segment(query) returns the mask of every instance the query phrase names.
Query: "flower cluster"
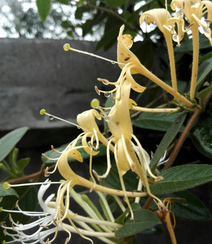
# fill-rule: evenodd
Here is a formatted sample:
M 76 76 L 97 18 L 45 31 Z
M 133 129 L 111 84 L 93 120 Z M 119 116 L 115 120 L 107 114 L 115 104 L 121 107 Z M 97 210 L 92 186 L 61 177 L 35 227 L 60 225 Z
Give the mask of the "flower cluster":
M 156 23 L 158 27 L 164 35 L 167 45 L 170 64 L 172 86 L 168 85 L 142 65 L 139 60 L 130 49 L 133 44 L 131 35 L 123 34 L 125 26 L 121 26 L 118 37 L 117 54 L 117 63 L 121 70 L 119 78 L 114 83 L 102 78 L 97 79 L 105 85 L 111 85 L 115 87 L 111 90 L 106 92 L 95 87 L 96 92 L 100 95 L 103 93 L 107 96 L 111 96 L 114 104 L 108 108 L 101 107 L 97 99 L 94 99 L 91 103 L 92 109 L 85 111 L 77 116 L 77 127 L 82 129 L 83 132 L 74 140 L 60 153 L 53 171 L 45 170 L 48 175 L 53 174 L 57 169 L 64 181 L 61 181 L 56 194 L 51 194 L 44 202 L 43 198 L 44 194 L 51 184 L 51 181 L 45 181 L 38 191 L 38 200 L 43 212 L 31 212 L 23 211 L 17 206 L 18 210 L 13 211 L 39 218 L 26 225 L 15 223 L 11 216 L 10 219 L 13 227 L 9 227 L 4 224 L 2 226 L 5 230 L 5 234 L 10 236 L 14 239 L 10 243 L 17 241 L 24 243 L 50 243 L 56 238 L 58 231 L 64 231 L 68 234 L 67 243 L 71 238 L 71 233 L 77 233 L 87 240 L 93 241 L 87 236 L 94 236 L 99 238 L 106 243 L 114 243 L 115 231 L 119 229 L 122 225 L 116 223 L 110 209 L 105 200 L 105 206 L 110 217 L 109 221 L 101 218 L 82 200 L 81 196 L 73 190 L 74 186 L 79 185 L 89 189 L 92 191 L 97 191 L 101 198 L 105 199 L 105 194 L 123 197 L 130 212 L 131 219 L 135 218 L 129 199 L 138 202 L 141 197 L 148 196 L 152 197 L 158 205 L 160 210 L 167 210 L 167 208 L 161 200 L 151 192 L 149 184 L 162 180 L 164 179 L 158 175 L 156 171 L 152 172 L 149 166 L 150 162 L 150 158 L 138 139 L 134 134 L 130 114 L 130 110 L 152 112 L 179 112 L 182 108 L 191 109 L 196 106 L 194 99 L 197 76 L 198 60 L 198 28 L 202 30 L 204 34 L 212 45 L 211 30 L 209 26 L 212 20 L 212 2 L 196 0 L 191 1 L 173 0 L 171 4 L 171 9 L 178 11 L 173 16 L 165 9 L 154 9 L 143 13 L 140 18 L 140 24 L 145 20 L 147 24 Z M 184 96 L 178 92 L 172 41 L 177 42 L 177 46 L 181 46 L 179 45 L 188 29 L 192 31 L 194 56 L 190 92 L 190 98 Z M 175 104 L 175 108 L 152 109 L 148 109 L 140 107 L 129 97 L 132 90 L 138 93 L 144 92 L 146 88 L 137 83 L 133 77 L 134 74 L 140 74 L 144 76 L 161 87 L 174 97 Z M 108 176 L 111 168 L 111 158 L 113 154 L 115 160 L 121 185 L 121 189 L 113 189 L 109 187 L 103 186 L 97 182 L 93 175 L 99 180 Z M 91 180 L 86 179 L 76 174 L 69 163 L 70 158 L 82 163 L 83 159 L 80 150 L 83 149 L 89 156 L 89 168 Z M 94 172 L 92 164 L 93 160 L 98 153 L 100 143 L 106 147 L 106 152 L 107 168 L 104 174 L 100 175 Z M 133 171 L 137 175 L 138 181 L 138 188 L 131 192 L 126 189 L 124 180 L 124 176 L 129 170 Z M 85 217 L 77 214 L 71 211 L 70 200 L 71 197 L 81 205 L 90 217 Z M 110 137 L 105 136 L 100 130 L 96 120 L 104 120 L 110 132 Z M 65 51 L 71 50 L 77 51 L 65 43 L 64 48 Z M 37 230 L 33 234 L 29 234 L 28 231 L 37 226 Z M 189 22 L 188 26 L 185 25 L 184 14 Z M 41 110 L 41 114 L 52 115 L 48 114 L 45 110 Z M 52 238 L 48 239 L 50 234 L 54 234 Z M 126 209 L 122 206 L 123 213 Z M 7 211 L 5 208 L 0 211 Z M 92 224 L 95 228 L 88 225 Z

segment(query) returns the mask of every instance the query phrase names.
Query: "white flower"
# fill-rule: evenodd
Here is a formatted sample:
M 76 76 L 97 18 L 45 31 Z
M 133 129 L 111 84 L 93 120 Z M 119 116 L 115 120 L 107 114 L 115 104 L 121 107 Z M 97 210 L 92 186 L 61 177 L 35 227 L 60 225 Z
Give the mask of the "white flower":
M 14 213 L 19 213 L 28 216 L 33 217 L 37 217 L 37 219 L 27 224 L 15 223 L 10 215 L 10 220 L 12 224 L 12 227 L 5 226 L 3 223 L 2 227 L 6 230 L 3 232 L 7 235 L 12 237 L 13 241 L 8 242 L 13 243 L 17 241 L 18 241 L 24 244 L 27 243 L 33 244 L 38 243 L 42 243 L 46 242 L 46 238 L 53 233 L 57 233 L 59 226 L 54 222 L 55 210 L 55 209 L 48 206 L 48 203 L 53 199 L 54 195 L 55 194 L 51 194 L 44 202 L 43 198 L 44 194 L 51 184 L 51 182 L 47 180 L 44 184 L 42 184 L 38 192 L 38 201 L 43 211 L 42 212 L 30 211 L 24 211 L 19 208 L 19 206 L 17 206 L 18 210 L 7 210 L 3 209 L 2 211 L 7 211 L 11 213 L 16 212 Z M 30 230 L 32 230 L 34 234 L 29 234 Z M 17 232 L 15 233 L 11 233 L 10 231 Z M 34 229 L 37 228 L 37 230 Z

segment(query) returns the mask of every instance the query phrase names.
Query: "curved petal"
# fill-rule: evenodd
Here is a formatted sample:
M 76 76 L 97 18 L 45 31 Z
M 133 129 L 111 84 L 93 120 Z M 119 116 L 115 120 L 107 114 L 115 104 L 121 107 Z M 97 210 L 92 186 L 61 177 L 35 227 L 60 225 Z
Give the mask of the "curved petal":
M 115 104 L 112 108 L 108 116 L 109 116 L 108 126 L 109 126 L 111 132 L 115 139 L 120 139 L 122 134 L 126 137 L 130 139 L 131 138 L 133 133 L 132 126 L 129 109 L 129 99 L 131 87 L 131 83 L 126 80 L 125 80 L 122 85 L 121 84 L 119 88 L 117 91 L 118 95 Z
M 182 9 L 184 13 L 188 19 L 191 24 L 193 22 L 193 18 L 192 15 L 195 11 L 194 6 L 197 6 L 201 4 L 201 0 L 191 0 L 193 1 L 188 0 L 184 1 L 186 0 L 174 0 L 171 2 L 171 6 L 172 10 L 176 10 L 176 8 Z
M 123 24 L 120 29 L 118 37 L 117 54 L 117 59 L 119 63 L 119 66 L 122 70 L 126 64 L 130 63 L 132 65 L 131 72 L 133 74 L 139 73 L 142 68 L 141 64 L 139 60 L 134 53 L 131 52 L 130 49 L 132 45 L 131 35 L 123 35 L 123 32 L 125 27 Z
M 90 109 L 90 110 L 85 111 L 80 114 L 78 114 L 77 118 L 77 122 L 82 129 L 86 132 L 93 132 L 93 128 L 94 129 L 98 132 L 96 133 L 101 133 L 99 132 L 99 128 L 95 120 L 97 118 L 99 120 L 103 119 L 102 118 L 99 113 L 95 110 L 94 109 Z
M 91 145 L 88 145 L 87 140 L 87 138 L 91 138 L 93 134 L 94 133 L 87 133 L 83 136 L 82 141 L 83 148 L 90 156 L 91 152 Z M 92 155 L 94 155 L 94 156 L 98 154 L 100 152 L 98 151 L 93 151 L 92 149 Z
M 157 25 L 161 32 L 165 34 L 166 32 L 166 28 L 165 30 L 164 25 L 166 25 L 168 19 L 172 17 L 171 16 L 169 12 L 165 9 L 159 8 L 157 9 L 155 9 L 149 10 L 143 13 L 140 17 L 139 21 L 140 25 L 142 24 L 143 20 L 145 20 L 147 24 L 154 23 Z

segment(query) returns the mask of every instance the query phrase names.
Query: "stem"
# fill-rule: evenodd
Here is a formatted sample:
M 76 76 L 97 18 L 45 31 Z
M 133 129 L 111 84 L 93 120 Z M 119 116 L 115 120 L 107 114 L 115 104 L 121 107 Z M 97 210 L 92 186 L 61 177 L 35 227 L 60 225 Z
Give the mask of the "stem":
M 177 244 L 177 243 L 173 227 L 171 221 L 170 211 L 169 211 L 165 213 L 165 217 L 164 221 L 165 223 L 170 236 L 172 244 Z
M 175 65 L 174 54 L 172 42 L 171 35 L 166 36 L 165 34 L 165 38 L 167 45 L 168 53 L 169 57 L 170 69 L 171 73 L 171 77 L 172 85 L 173 89 L 177 91 L 178 90 L 177 86 L 176 71 Z
M 190 90 L 190 97 L 191 101 L 194 100 L 195 93 L 196 87 L 197 76 L 198 72 L 198 68 L 199 52 L 199 39 L 198 24 L 196 23 L 194 23 L 191 27 L 193 38 L 193 57 L 192 70 L 192 74 Z

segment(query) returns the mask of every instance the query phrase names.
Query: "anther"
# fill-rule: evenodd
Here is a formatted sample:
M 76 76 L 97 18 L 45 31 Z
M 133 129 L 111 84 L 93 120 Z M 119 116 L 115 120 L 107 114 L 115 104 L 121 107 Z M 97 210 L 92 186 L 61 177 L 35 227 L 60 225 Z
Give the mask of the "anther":
M 65 43 L 63 47 L 64 51 L 68 51 L 72 48 L 70 48 L 70 44 L 66 43 L 66 45 Z
M 11 186 L 8 182 L 4 182 L 2 187 L 4 188 L 2 189 L 6 189 L 5 190 L 11 187 Z
M 98 99 L 94 98 L 94 100 L 93 98 L 90 104 L 92 108 L 98 108 L 100 104 L 100 101 Z
M 108 85 L 110 82 L 106 79 L 100 78 L 96 79 L 101 82 L 105 85 Z
M 94 87 L 96 92 L 100 97 L 100 92 L 97 86 Z

